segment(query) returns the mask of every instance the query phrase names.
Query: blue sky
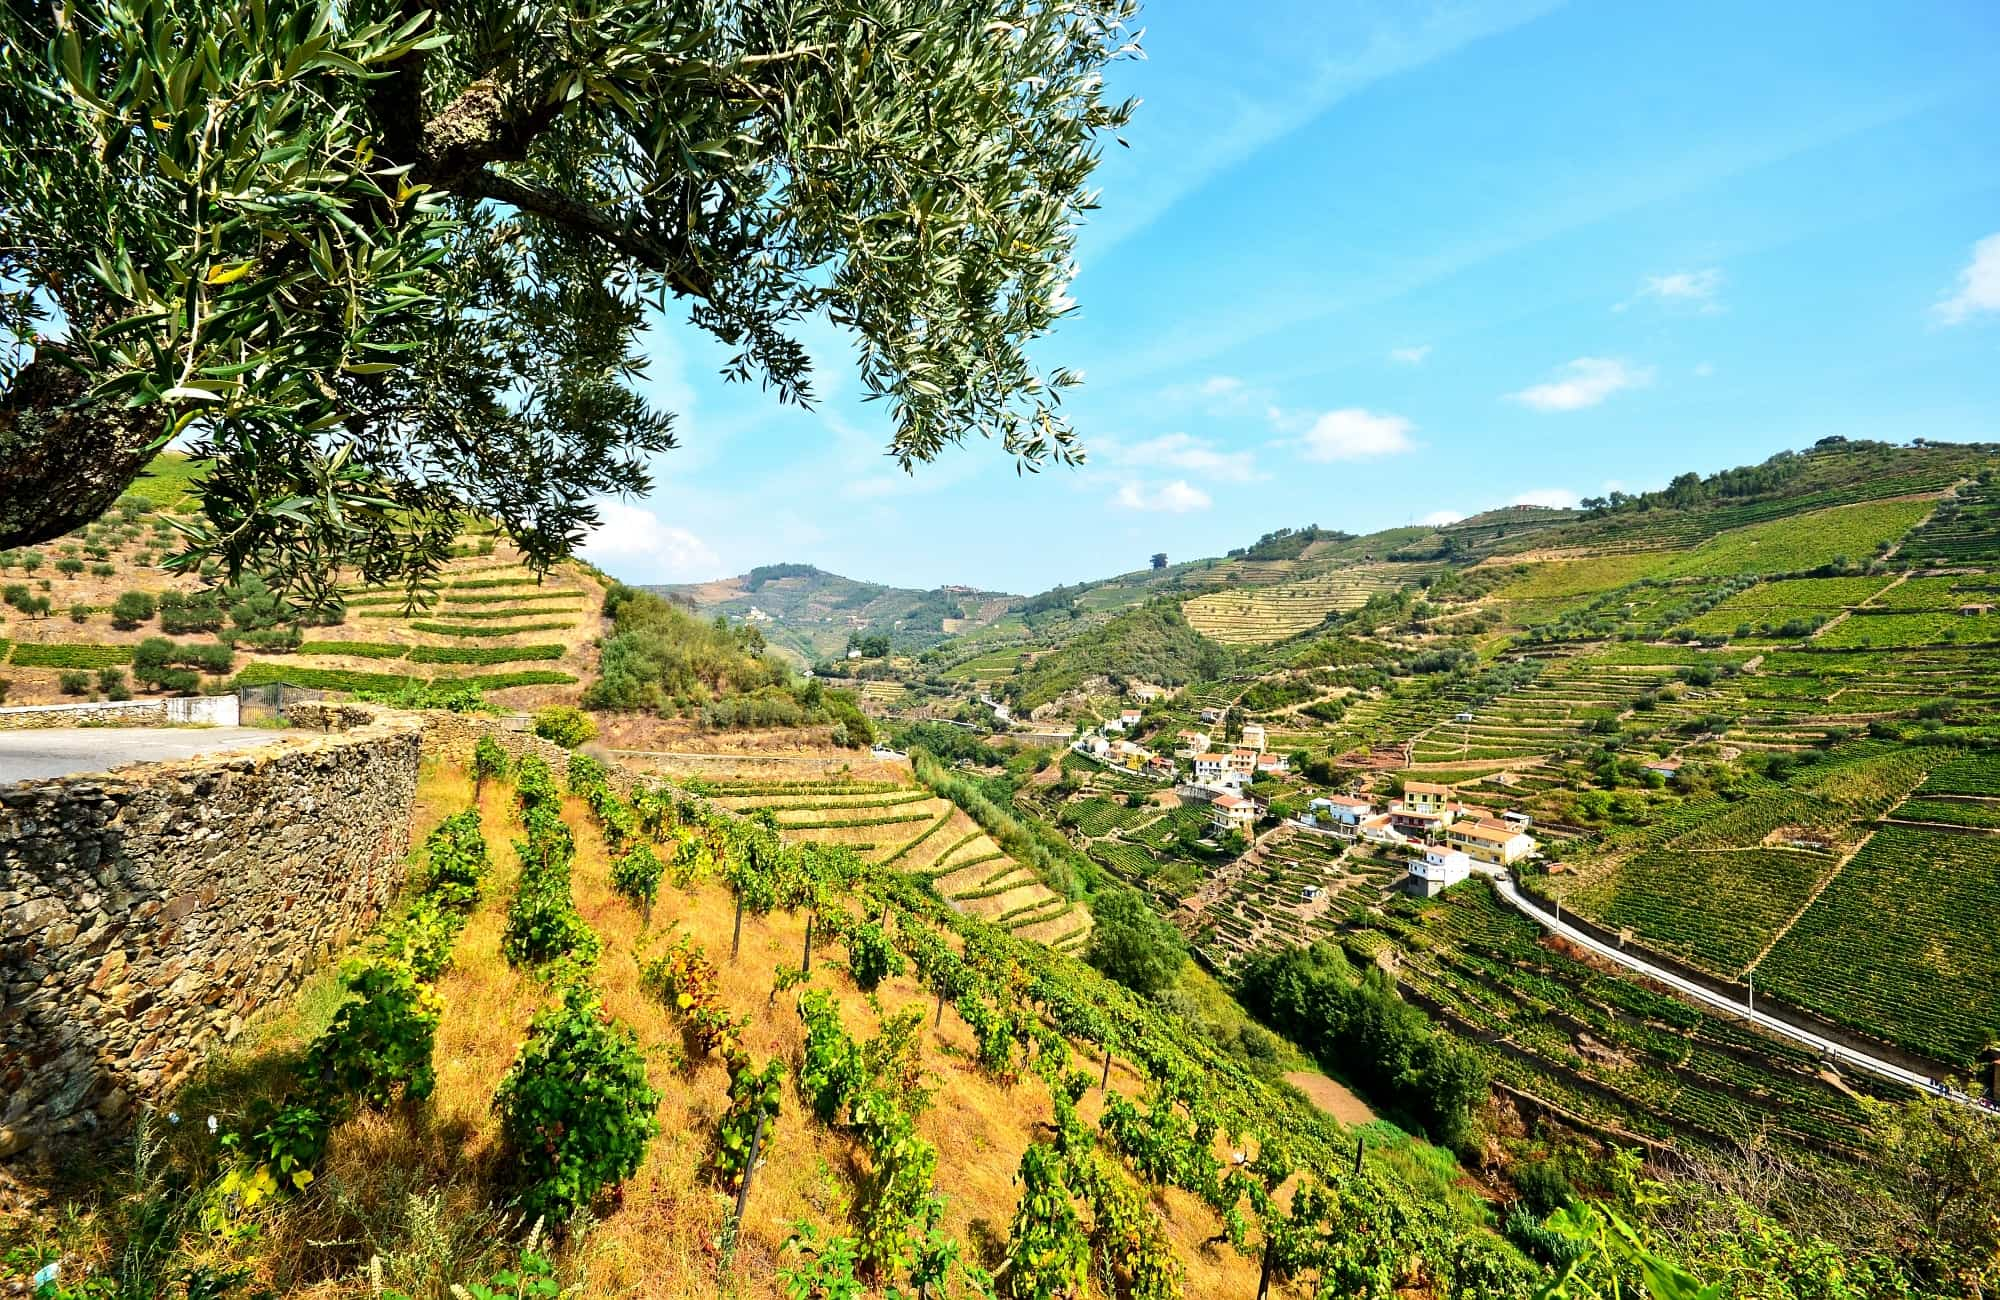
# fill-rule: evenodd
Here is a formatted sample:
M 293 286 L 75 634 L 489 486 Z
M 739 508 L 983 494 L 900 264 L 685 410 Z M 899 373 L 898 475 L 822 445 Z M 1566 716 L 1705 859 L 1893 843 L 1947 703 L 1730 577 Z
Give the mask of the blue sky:
M 1757 460 L 1823 436 L 2000 440 L 2000 7 L 1986 0 L 1957 3 L 1555 3 L 1545 0 L 1232 5 L 1158 0 L 1144 14 L 1146 60 L 1117 66 L 1113 90 L 1144 99 L 1127 139 L 1099 168 L 1104 206 L 1080 241 L 1076 312 L 1037 354 L 1087 373 L 1069 408 L 1091 454 L 1086 468 L 1020 476 L 998 446 L 973 443 L 906 477 L 885 456 L 886 418 L 860 401 L 851 358 L 833 330 L 809 334 L 823 403 L 804 413 L 718 379 L 724 350 L 676 321 L 654 332 L 652 386 L 681 419 L 683 448 L 660 458 L 652 497 L 612 504 L 587 554 L 629 581 L 695 581 L 786 560 L 898 585 L 964 583 L 1021 592 L 1132 569 L 1161 549 L 1177 560 L 1221 552 L 1279 526 L 1313 523 L 1360 532 L 1524 501 L 1556 502 Z

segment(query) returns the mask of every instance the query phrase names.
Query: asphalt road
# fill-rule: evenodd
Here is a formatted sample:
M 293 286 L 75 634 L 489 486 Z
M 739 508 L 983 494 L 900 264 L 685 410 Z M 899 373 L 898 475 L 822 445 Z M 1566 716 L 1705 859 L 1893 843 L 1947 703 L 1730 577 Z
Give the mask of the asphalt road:
M 0 784 L 80 773 L 101 772 L 129 764 L 188 758 L 215 752 L 259 747 L 284 739 L 286 733 L 263 729 L 232 727 L 186 728 L 130 727 L 0 731 Z

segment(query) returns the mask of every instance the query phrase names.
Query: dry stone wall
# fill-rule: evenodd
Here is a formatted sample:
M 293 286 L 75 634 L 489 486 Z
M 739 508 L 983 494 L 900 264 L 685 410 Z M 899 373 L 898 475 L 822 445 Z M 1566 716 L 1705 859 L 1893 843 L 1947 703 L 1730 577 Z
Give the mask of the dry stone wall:
M 135 769 L 116 776 L 73 776 L 0 788 L 0 1157 L 56 1144 L 119 1123 L 137 1106 L 163 1100 L 214 1046 L 232 1039 L 253 1012 L 289 996 L 317 965 L 374 922 L 402 885 L 425 722 L 415 717 L 369 711 L 343 715 L 323 737 L 277 733 L 271 748 Z

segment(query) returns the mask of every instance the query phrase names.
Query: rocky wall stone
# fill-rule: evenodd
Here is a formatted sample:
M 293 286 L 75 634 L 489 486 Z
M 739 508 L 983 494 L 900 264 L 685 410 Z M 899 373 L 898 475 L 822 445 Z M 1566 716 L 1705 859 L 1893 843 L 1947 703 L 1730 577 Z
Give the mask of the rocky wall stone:
M 213 1047 L 234 1038 L 250 1015 L 289 996 L 325 958 L 372 925 L 403 882 L 424 723 L 411 716 L 371 712 L 346 730 L 319 737 L 277 733 L 270 748 L 132 769 L 117 776 L 78 776 L 0 786 L 0 1157 L 119 1126 L 137 1106 L 163 1101 Z

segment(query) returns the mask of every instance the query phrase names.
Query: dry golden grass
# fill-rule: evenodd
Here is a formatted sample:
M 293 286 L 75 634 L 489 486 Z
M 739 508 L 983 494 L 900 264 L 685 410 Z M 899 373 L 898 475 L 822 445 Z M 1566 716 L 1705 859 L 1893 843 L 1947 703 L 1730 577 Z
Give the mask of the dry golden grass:
M 716 1246 L 732 1206 L 707 1176 L 728 1081 L 720 1063 L 691 1053 L 677 1016 L 641 987 L 642 962 L 689 932 L 718 966 L 721 1000 L 734 1014 L 752 1016 L 743 1041 L 757 1060 L 778 1056 L 795 1072 L 803 1042 L 793 992 L 772 998 L 775 969 L 799 962 L 805 917 L 788 913 L 744 917 L 741 957 L 729 959 L 734 895 L 712 880 L 681 891 L 666 885 L 649 921 L 609 888 L 610 855 L 585 804 L 572 796 L 563 807 L 578 842 L 572 883 L 579 912 L 604 942 L 596 979 L 606 1011 L 635 1032 L 660 1093 L 659 1132 L 636 1175 L 556 1252 L 562 1278 L 590 1297 L 738 1297 L 779 1300 L 783 1246 L 800 1220 L 845 1231 L 861 1154 L 851 1141 L 815 1122 L 790 1083 L 766 1146 L 727 1283 Z M 189 1258 L 245 1267 L 279 1294 L 327 1299 L 370 1296 L 369 1261 L 375 1257 L 387 1284 L 427 1300 L 442 1300 L 450 1283 L 482 1279 L 510 1258 L 524 1228 L 506 1209 L 505 1155 L 492 1099 L 549 990 L 531 974 L 510 968 L 500 950 L 517 864 L 509 842 L 517 830 L 511 787 L 491 782 L 477 802 L 495 869 L 437 987 L 445 1008 L 435 1047 L 436 1091 L 426 1104 L 354 1116 L 336 1128 L 318 1180 L 305 1193 L 256 1212 L 256 1235 L 232 1243 L 192 1230 L 181 1241 Z M 910 974 L 885 980 L 873 999 L 883 1015 L 920 1007 L 925 1021 L 923 1063 L 936 1089 L 917 1129 L 938 1151 L 937 1189 L 945 1201 L 944 1225 L 976 1259 L 980 1243 L 1003 1242 L 1015 1206 L 1017 1162 L 1053 1113 L 1046 1087 L 1030 1073 L 1003 1085 L 976 1067 L 974 1036 L 951 1009 L 933 1029 L 934 998 Z M 281 1096 L 299 1053 L 330 1017 L 339 993 L 331 972 L 322 972 L 294 1004 L 265 1016 L 187 1095 L 198 1103 L 216 1101 L 227 1125 L 254 1096 Z M 1152 1205 L 1188 1272 L 1187 1296 L 1250 1295 L 1255 1285 L 1252 1262 L 1207 1244 L 1220 1220 L 1191 1195 L 1156 1190 Z M 863 1038 L 878 1030 L 877 1012 L 845 972 L 839 945 L 816 946 L 812 983 L 837 992 L 850 1033 Z M 418 790 L 412 842 L 473 798 L 464 773 L 427 766 Z M 212 1144 L 187 1124 L 174 1134 L 174 1152 L 203 1181 L 219 1172 Z M 84 1219 L 64 1251 L 110 1260 L 112 1242 L 91 1239 Z M 1145 1083 L 1126 1061 L 1114 1061 L 1110 1086 L 1136 1097 Z M 1093 1090 L 1078 1109 L 1094 1125 L 1103 1099 Z M 1079 1065 L 1097 1071 L 1094 1047 L 1073 1042 Z

